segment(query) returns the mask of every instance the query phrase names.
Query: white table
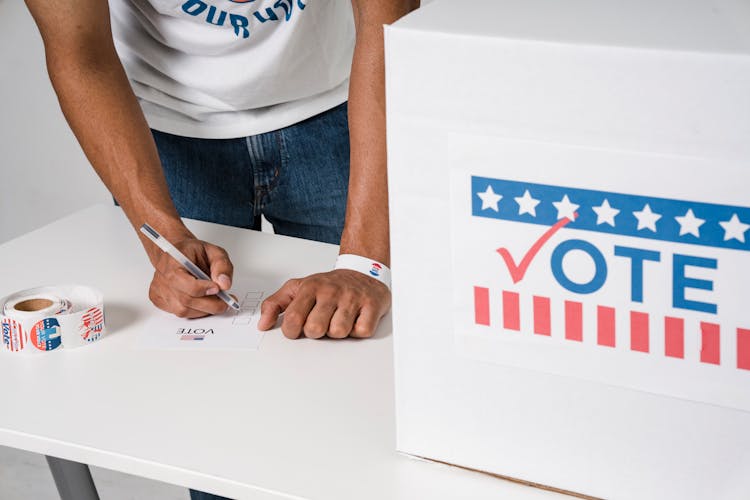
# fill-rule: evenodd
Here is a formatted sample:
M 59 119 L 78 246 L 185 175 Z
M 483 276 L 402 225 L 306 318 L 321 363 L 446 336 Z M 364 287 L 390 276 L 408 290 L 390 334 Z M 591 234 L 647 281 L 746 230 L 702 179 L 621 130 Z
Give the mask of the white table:
M 385 321 L 372 340 L 286 340 L 278 329 L 266 334 L 259 351 L 226 352 L 142 351 L 135 344 L 151 306 L 146 291 L 152 272 L 138 241 L 119 208 L 95 206 L 0 246 L 0 295 L 32 286 L 77 282 L 102 289 L 110 335 L 92 346 L 29 358 L 4 353 L 0 358 L 0 380 L 4 381 L 0 422 L 0 444 L 221 494 L 232 498 L 348 500 L 429 499 L 548 499 L 569 497 L 449 466 L 414 459 L 395 453 L 394 404 L 390 320 Z M 338 251 L 335 246 L 192 221 L 188 225 L 200 237 L 224 246 L 233 257 L 236 275 L 266 276 L 280 284 L 288 278 L 329 269 Z

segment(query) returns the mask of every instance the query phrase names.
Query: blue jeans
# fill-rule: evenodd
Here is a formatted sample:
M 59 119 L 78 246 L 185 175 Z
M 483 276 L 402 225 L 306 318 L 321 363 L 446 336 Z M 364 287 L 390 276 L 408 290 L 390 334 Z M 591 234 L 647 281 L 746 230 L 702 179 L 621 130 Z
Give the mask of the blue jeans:
M 338 244 L 343 230 L 349 175 L 349 140 L 346 103 L 290 127 L 259 135 L 233 139 L 202 139 L 183 137 L 152 130 L 172 198 L 180 216 L 243 228 L 260 229 L 261 213 L 272 224 L 276 233 L 285 235 Z M 190 490 L 191 500 L 227 500 L 221 496 Z
M 260 215 L 264 215 L 279 234 L 338 244 L 343 230 L 349 174 L 349 141 L 347 107 L 346 103 L 287 128 L 254 136 L 232 139 L 204 139 L 183 137 L 152 130 L 172 198 L 180 216 L 243 228 L 260 229 Z

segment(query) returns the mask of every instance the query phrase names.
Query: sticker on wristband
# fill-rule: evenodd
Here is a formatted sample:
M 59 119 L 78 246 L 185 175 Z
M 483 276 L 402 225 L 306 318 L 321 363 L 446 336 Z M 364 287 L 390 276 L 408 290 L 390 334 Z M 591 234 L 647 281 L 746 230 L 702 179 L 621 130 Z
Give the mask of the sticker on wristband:
M 356 271 L 371 277 L 383 283 L 390 289 L 391 287 L 391 273 L 389 268 L 380 262 L 360 256 L 351 254 L 343 254 L 338 257 L 334 269 L 346 269 Z

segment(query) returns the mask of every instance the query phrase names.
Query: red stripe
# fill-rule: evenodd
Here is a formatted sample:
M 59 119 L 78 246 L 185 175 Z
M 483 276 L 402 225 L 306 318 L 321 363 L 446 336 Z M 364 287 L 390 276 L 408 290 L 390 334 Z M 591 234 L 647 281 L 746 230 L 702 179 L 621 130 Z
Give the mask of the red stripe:
M 579 302 L 565 301 L 565 338 L 569 340 L 582 341 L 582 304 Z
M 602 306 L 597 306 L 597 343 L 604 346 L 615 347 L 615 309 L 610 307 Z
M 550 299 L 546 297 L 534 296 L 533 299 L 534 321 L 534 333 L 543 335 L 551 336 L 550 304 Z
M 489 292 L 488 288 L 475 286 L 474 291 L 475 324 L 489 326 L 490 324 L 489 299 Z
M 25 340 L 24 332 L 20 323 L 8 317 L 4 323 L 6 326 L 8 334 L 8 339 L 7 349 L 13 352 L 18 352 L 24 348 Z
M 16 351 L 18 351 L 24 349 L 25 345 L 25 338 L 24 331 L 20 323 L 16 322 L 16 330 L 18 342 Z
M 503 324 L 505 329 L 520 331 L 520 315 L 519 294 L 514 292 L 503 291 L 502 297 L 503 305 Z
M 649 316 L 647 313 L 631 311 L 630 316 L 631 344 L 631 350 L 649 353 Z
M 679 358 L 684 358 L 684 318 L 665 317 L 664 325 L 665 331 L 665 355 L 670 357 Z
M 701 350 L 700 359 L 702 363 L 720 364 L 720 329 L 719 325 L 705 322 L 701 322 Z
M 750 329 L 743 329 L 739 328 L 737 331 L 737 367 L 740 369 L 750 370 Z

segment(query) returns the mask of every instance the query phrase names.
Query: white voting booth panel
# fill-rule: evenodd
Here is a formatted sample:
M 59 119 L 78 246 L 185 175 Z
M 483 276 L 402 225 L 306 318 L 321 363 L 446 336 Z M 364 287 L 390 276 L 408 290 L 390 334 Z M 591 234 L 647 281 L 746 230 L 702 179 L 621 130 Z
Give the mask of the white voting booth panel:
M 398 442 L 399 451 L 592 496 L 617 499 L 748 499 L 750 495 L 750 229 L 750 2 L 743 0 L 523 0 L 478 0 L 467 4 L 438 0 L 386 29 L 386 59 Z

